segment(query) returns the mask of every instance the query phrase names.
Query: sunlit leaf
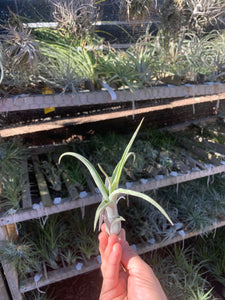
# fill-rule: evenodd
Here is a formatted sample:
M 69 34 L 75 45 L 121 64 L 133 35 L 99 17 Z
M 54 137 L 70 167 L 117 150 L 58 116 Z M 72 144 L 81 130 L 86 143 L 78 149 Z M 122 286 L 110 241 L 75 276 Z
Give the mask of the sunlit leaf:
M 141 198 L 145 200 L 154 206 L 167 218 L 169 222 L 173 225 L 173 223 L 169 216 L 168 215 L 162 207 L 154 200 L 150 197 L 140 192 L 135 191 L 126 189 L 119 188 L 110 194 L 109 199 L 111 202 L 111 199 L 115 199 L 116 196 L 116 199 L 119 195 L 124 194 L 136 197 Z
M 94 167 L 86 158 L 81 155 L 77 153 L 71 152 L 66 152 L 61 155 L 59 159 L 59 163 L 60 163 L 62 158 L 65 156 L 69 155 L 74 157 L 81 161 L 88 169 L 91 175 L 103 197 L 103 199 L 107 200 L 108 198 L 108 191 L 102 180 L 100 176 Z
M 113 173 L 111 181 L 112 183 L 111 189 L 112 191 L 116 189 L 119 183 L 119 182 L 123 168 L 127 160 L 132 153 L 129 153 L 131 147 L 134 141 L 141 126 L 143 122 L 144 118 L 143 118 L 140 123 L 133 135 L 124 152 L 121 159 L 117 165 Z

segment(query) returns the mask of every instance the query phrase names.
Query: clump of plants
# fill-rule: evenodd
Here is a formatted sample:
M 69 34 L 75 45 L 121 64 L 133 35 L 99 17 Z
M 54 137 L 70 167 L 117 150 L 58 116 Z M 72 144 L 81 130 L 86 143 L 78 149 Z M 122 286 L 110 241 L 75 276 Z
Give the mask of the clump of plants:
M 40 267 L 38 258 L 37 253 L 34 248 L 32 244 L 24 240 L 14 242 L 10 240 L 8 241 L 0 241 L 0 252 L 1 258 L 3 261 L 7 261 L 10 267 L 15 267 L 19 275 L 20 279 L 24 279 L 26 276 L 26 274 L 36 272 Z
M 181 300 L 185 299 L 196 300 L 211 300 L 215 299 L 212 293 L 213 288 L 210 284 L 205 278 L 205 272 L 202 270 L 203 262 L 196 263 L 193 249 L 187 247 L 183 249 L 182 245 L 174 246 L 168 248 L 164 248 L 159 251 L 156 251 L 146 255 L 144 255 L 144 259 L 152 266 L 154 271 L 159 279 L 168 298 L 169 299 L 174 299 Z
M 22 163 L 25 158 L 26 152 L 18 140 L 13 140 L 9 142 L 2 142 L 0 146 L 0 173 L 1 177 L 0 186 L 0 210 L 11 212 L 14 212 L 19 209 L 22 198 L 22 194 L 24 185 L 22 177 L 23 173 L 22 167 Z
M 96 19 L 97 13 L 97 9 L 95 5 L 95 1 L 91 0 L 62 0 L 64 1 L 56 0 L 51 0 L 52 8 L 52 13 L 54 21 L 58 23 L 58 27 L 61 31 L 70 36 L 76 38 L 80 38 L 87 35 L 91 31 L 93 31 L 93 24 Z
M 219 282 L 224 288 L 225 284 L 225 256 L 224 249 L 225 245 L 224 236 L 224 229 L 220 227 L 215 233 L 211 233 L 207 236 L 198 239 L 194 246 L 194 250 L 199 262 L 202 262 L 203 266 L 207 270 L 209 279 L 213 281 Z

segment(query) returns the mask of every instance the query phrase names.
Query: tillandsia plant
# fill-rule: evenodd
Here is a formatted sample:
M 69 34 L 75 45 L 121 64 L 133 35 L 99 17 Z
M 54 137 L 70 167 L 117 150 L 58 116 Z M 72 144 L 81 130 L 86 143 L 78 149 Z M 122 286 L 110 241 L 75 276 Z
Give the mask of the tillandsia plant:
M 95 182 L 102 196 L 102 201 L 98 207 L 95 215 L 94 226 L 95 231 L 97 223 L 99 219 L 99 228 L 104 221 L 108 234 L 119 234 L 121 230 L 121 221 L 124 221 L 123 217 L 119 216 L 118 211 L 117 205 L 120 199 L 123 198 L 123 195 L 128 195 L 141 198 L 147 201 L 151 204 L 158 208 L 161 212 L 170 222 L 173 226 L 173 223 L 170 218 L 164 210 L 158 203 L 148 196 L 142 193 L 128 189 L 118 188 L 121 175 L 125 164 L 129 157 L 133 156 L 135 160 L 135 155 L 130 149 L 141 126 L 143 119 L 142 120 L 134 133 L 125 150 L 120 160 L 116 166 L 111 177 L 108 176 L 99 164 L 97 165 L 105 177 L 105 185 L 100 176 L 94 167 L 86 158 L 81 155 L 77 153 L 71 152 L 67 152 L 61 155 L 59 159 L 59 164 L 63 157 L 67 155 L 71 155 L 79 160 L 87 167 Z

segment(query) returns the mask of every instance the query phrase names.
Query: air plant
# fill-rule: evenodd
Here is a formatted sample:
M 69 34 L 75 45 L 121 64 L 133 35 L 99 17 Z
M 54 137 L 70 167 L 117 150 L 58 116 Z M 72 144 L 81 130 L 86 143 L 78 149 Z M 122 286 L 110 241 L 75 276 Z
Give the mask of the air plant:
M 134 89 L 137 88 L 143 87 L 143 86 L 142 82 L 138 82 L 139 75 L 138 71 L 133 68 L 133 65 L 130 64 L 130 59 L 128 55 L 125 51 L 117 50 L 111 48 L 110 50 L 109 48 L 108 54 L 104 56 L 104 60 L 102 60 L 101 67 L 101 75 L 110 86 L 118 88 L 123 86 L 123 89 L 129 88 L 131 92 L 134 92 Z
M 21 167 L 21 163 L 24 159 L 26 154 L 26 150 L 21 145 L 19 141 L 15 139 L 8 142 L 2 141 L 1 140 L 0 147 L 0 172 L 1 176 L 10 169 L 14 169 L 18 167 Z
M 64 261 L 69 265 L 75 264 L 77 261 L 78 260 L 82 259 L 81 255 L 79 254 L 78 249 L 74 249 L 74 246 L 73 249 L 71 249 L 69 248 L 64 250 L 61 255 Z
M 87 34 L 92 29 L 92 25 L 96 18 L 97 14 L 97 9 L 94 5 L 94 0 L 52 0 L 49 2 L 51 2 L 53 9 L 52 13 L 54 20 L 58 23 L 58 27 L 66 33 L 77 38 Z
M 8 170 L 7 174 L 4 174 L 1 179 L 0 190 L 1 190 L 0 203 L 0 209 L 3 208 L 5 209 L 14 211 L 19 209 L 21 199 L 22 199 L 23 184 L 22 177 L 22 173 L 21 169 L 20 169 L 15 172 L 15 170 L 11 169 L 10 171 Z
M 135 20 L 139 20 L 143 21 L 147 18 L 149 18 L 150 14 L 153 9 L 154 1 L 152 0 L 119 0 L 119 4 L 120 14 L 127 17 L 128 21 Z
M 199 263 L 196 263 L 195 257 L 191 247 L 183 249 L 181 245 L 175 245 L 172 249 L 165 248 L 160 250 L 160 253 L 156 251 L 150 256 L 145 255 L 145 260 L 151 265 L 153 269 L 163 286 L 164 290 L 167 295 L 168 299 L 174 299 L 181 300 L 185 299 L 196 300 L 206 300 L 215 299 L 212 294 L 212 289 L 210 285 L 205 278 L 204 270 L 202 270 L 203 262 Z
M 32 72 L 37 67 L 38 61 L 38 57 L 40 53 L 38 44 L 32 37 L 30 29 L 26 28 L 21 25 L 17 27 L 13 27 L 10 23 L 6 29 L 8 33 L 4 35 L 0 38 L 3 40 L 3 45 L 4 51 L 7 57 L 11 60 L 13 69 L 21 68 L 26 69 L 32 69 Z
M 64 241 L 67 234 L 67 229 L 65 223 L 62 222 L 62 218 L 58 215 L 54 215 L 48 217 L 45 224 L 40 224 L 40 221 L 35 221 L 29 226 L 33 226 L 32 234 L 28 237 L 30 242 L 33 246 L 36 252 L 38 253 L 40 261 L 47 263 L 51 268 L 55 269 L 59 268 L 57 262 L 63 249 L 68 246 L 69 242 Z
M 119 234 L 121 230 L 121 223 L 124 219 L 118 214 L 118 210 L 117 205 L 120 199 L 123 198 L 123 195 L 128 195 L 141 198 L 147 201 L 151 204 L 158 208 L 161 212 L 170 222 L 173 226 L 173 223 L 170 218 L 161 206 L 155 201 L 150 197 L 142 193 L 135 191 L 118 187 L 122 171 L 127 160 L 132 156 L 135 158 L 135 154 L 133 152 L 129 152 L 131 147 L 140 128 L 143 121 L 143 118 L 142 120 L 134 133 L 123 154 L 121 159 L 116 166 L 111 177 L 107 175 L 100 165 L 97 165 L 105 177 L 105 184 L 98 173 L 94 167 L 86 158 L 79 154 L 71 152 L 67 152 L 61 155 L 59 159 L 59 164 L 63 156 L 70 155 L 76 158 L 82 162 L 87 168 L 92 176 L 94 181 L 102 195 L 102 201 L 98 207 L 95 215 L 94 224 L 94 231 L 96 228 L 97 223 L 99 219 L 99 228 L 104 221 L 106 229 L 109 234 Z
M 60 178 L 62 170 L 58 168 L 53 163 L 51 160 L 50 154 L 47 160 L 42 161 L 41 165 L 44 172 L 48 181 L 50 182 L 51 186 L 52 189 L 56 191 L 61 191 L 62 187 L 62 185 L 61 178 Z
M 0 255 L 2 260 L 6 260 L 10 267 L 15 267 L 17 270 L 20 276 L 24 277 L 26 273 L 31 273 L 29 272 L 36 271 L 38 267 L 39 269 L 39 263 L 37 259 L 37 253 L 31 243 L 25 241 L 21 241 L 16 243 L 10 240 L 8 241 L 0 241 Z
M 224 234 L 224 229 L 222 228 L 203 238 L 199 238 L 195 244 L 194 248 L 196 256 L 197 256 L 198 260 L 203 261 L 203 265 L 209 272 L 213 279 L 219 282 L 224 286 L 225 286 L 225 254 L 224 249 L 225 245 Z

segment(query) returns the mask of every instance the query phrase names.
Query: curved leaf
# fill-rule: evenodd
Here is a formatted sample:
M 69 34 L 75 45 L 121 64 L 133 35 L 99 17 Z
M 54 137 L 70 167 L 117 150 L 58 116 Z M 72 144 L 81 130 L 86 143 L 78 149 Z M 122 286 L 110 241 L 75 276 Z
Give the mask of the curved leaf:
M 116 196 L 116 199 L 120 194 L 124 194 L 133 196 L 144 199 L 145 200 L 156 207 L 168 220 L 171 224 L 172 225 L 174 224 L 168 215 L 162 207 L 154 200 L 150 197 L 140 192 L 135 191 L 126 189 L 124 189 L 120 188 L 111 193 L 109 197 L 110 202 L 111 202 L 113 198 L 114 200 Z
M 59 163 L 60 163 L 62 158 L 67 155 L 73 156 L 74 157 L 81 161 L 87 168 L 92 176 L 92 177 L 96 184 L 104 199 L 108 200 L 108 194 L 109 196 L 108 190 L 104 184 L 100 176 L 94 167 L 86 158 L 81 155 L 77 153 L 71 152 L 66 152 L 61 155 L 59 159 Z
M 104 210 L 110 203 L 108 200 L 103 200 L 99 205 L 97 209 L 95 214 L 94 225 L 94 231 L 95 231 L 97 224 L 99 218 L 101 214 Z
M 133 135 L 128 144 L 123 154 L 121 159 L 114 170 L 113 174 L 112 175 L 111 181 L 112 183 L 111 190 L 114 191 L 117 187 L 118 186 L 122 171 L 125 164 L 127 160 L 132 153 L 129 153 L 131 147 L 141 126 L 143 122 L 144 118 L 143 118 L 140 123 Z

